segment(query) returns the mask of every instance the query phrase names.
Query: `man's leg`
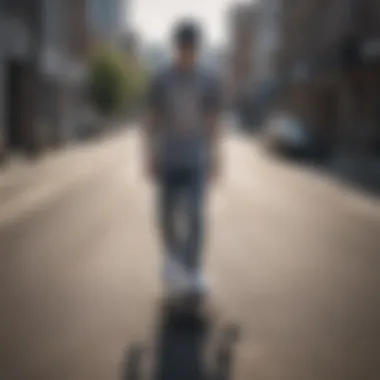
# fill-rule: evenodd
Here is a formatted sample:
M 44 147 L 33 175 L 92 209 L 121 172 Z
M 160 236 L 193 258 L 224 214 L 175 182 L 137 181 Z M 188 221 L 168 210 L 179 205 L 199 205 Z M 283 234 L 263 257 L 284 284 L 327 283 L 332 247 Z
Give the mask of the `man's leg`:
M 199 171 L 193 171 L 189 173 L 186 185 L 184 190 L 185 202 L 185 210 L 187 222 L 187 233 L 184 244 L 184 259 L 186 267 L 190 274 L 191 275 L 196 275 L 201 272 L 203 243 L 204 239 L 205 218 L 204 211 L 205 206 L 206 180 L 205 175 Z
M 173 177 L 167 172 L 166 174 L 162 176 L 160 183 L 159 198 L 159 227 L 162 235 L 162 239 L 166 255 L 174 255 L 178 254 L 178 248 L 179 242 L 175 222 L 176 218 L 175 217 L 179 201 L 180 194 L 178 185 Z
M 168 293 L 174 296 L 181 296 L 188 293 L 190 289 L 191 283 L 184 266 L 182 254 L 182 237 L 177 224 L 177 213 L 180 209 L 184 187 L 183 184 L 183 177 L 182 173 L 171 173 L 162 181 L 160 205 L 161 206 L 160 215 L 160 225 L 163 238 L 165 252 L 163 277 L 165 286 Z

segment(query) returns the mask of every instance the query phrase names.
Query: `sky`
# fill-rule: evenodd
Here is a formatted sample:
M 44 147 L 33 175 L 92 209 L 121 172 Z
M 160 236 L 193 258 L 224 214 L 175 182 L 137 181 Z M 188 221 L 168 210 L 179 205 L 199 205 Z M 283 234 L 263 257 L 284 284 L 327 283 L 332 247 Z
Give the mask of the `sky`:
M 169 39 L 171 26 L 179 19 L 183 17 L 196 17 L 202 24 L 206 34 L 208 42 L 213 45 L 223 44 L 226 40 L 226 30 L 225 25 L 227 18 L 226 12 L 229 8 L 237 0 L 130 0 L 131 2 L 128 9 L 129 13 L 128 18 L 131 25 L 141 36 L 144 41 L 151 42 L 168 42 Z

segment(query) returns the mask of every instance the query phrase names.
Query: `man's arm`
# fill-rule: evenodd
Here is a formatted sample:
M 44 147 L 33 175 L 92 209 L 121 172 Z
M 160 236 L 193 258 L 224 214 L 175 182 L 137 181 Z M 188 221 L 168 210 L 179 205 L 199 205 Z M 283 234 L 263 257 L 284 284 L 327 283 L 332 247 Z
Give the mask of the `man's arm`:
M 211 167 L 212 173 L 211 173 L 213 177 L 218 177 L 220 173 L 222 161 L 221 144 L 221 139 L 220 116 L 220 110 L 215 110 L 210 113 L 208 117 L 209 123 L 209 134 L 208 139 L 210 147 L 211 159 Z
M 159 78 L 157 77 L 152 80 L 149 87 L 147 99 L 147 105 L 145 113 L 143 129 L 143 143 L 145 166 L 147 171 L 150 176 L 154 176 L 156 171 L 155 142 L 160 120 L 160 109 L 162 105 L 161 102 L 162 97 Z
M 212 80 L 209 85 L 207 97 L 207 102 L 206 107 L 208 126 L 208 139 L 209 147 L 211 155 L 211 164 L 212 176 L 215 177 L 219 175 L 220 171 L 221 163 L 222 159 L 221 146 L 221 135 L 222 137 L 220 121 L 222 105 L 221 96 L 219 85 L 216 80 Z
M 146 112 L 143 129 L 143 141 L 144 159 L 146 171 L 149 176 L 155 176 L 155 164 L 156 158 L 154 153 L 155 151 L 155 136 L 157 132 L 157 116 L 155 110 L 148 109 Z

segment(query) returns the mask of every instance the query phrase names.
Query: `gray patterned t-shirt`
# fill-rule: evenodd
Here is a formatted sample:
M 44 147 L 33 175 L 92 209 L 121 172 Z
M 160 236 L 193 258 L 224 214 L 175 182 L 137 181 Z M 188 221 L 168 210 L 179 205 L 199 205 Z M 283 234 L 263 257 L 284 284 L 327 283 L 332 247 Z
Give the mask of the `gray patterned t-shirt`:
M 208 123 L 207 115 L 218 110 L 220 106 L 219 92 L 216 79 L 200 70 L 184 71 L 172 67 L 159 74 L 152 80 L 148 98 L 148 106 L 154 110 L 158 116 L 159 123 L 155 142 L 160 165 L 165 168 L 203 168 L 207 165 L 209 153 L 206 142 Z

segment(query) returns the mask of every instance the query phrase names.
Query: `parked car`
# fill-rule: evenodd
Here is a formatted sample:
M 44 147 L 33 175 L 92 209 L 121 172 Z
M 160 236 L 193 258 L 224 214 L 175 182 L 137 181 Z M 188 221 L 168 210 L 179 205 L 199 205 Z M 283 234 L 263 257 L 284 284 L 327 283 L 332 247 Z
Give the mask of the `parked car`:
M 238 107 L 238 111 L 240 123 L 243 128 L 253 131 L 257 131 L 271 110 L 281 89 L 281 83 L 273 80 L 271 81 L 267 81 L 250 85 L 240 100 Z
M 261 133 L 262 133 L 262 140 L 265 147 L 269 152 L 295 158 L 322 159 L 328 156 L 327 149 L 322 142 L 322 140 L 305 125 L 301 120 L 293 116 L 283 112 L 277 112 L 277 113 L 270 115 L 264 123 Z

